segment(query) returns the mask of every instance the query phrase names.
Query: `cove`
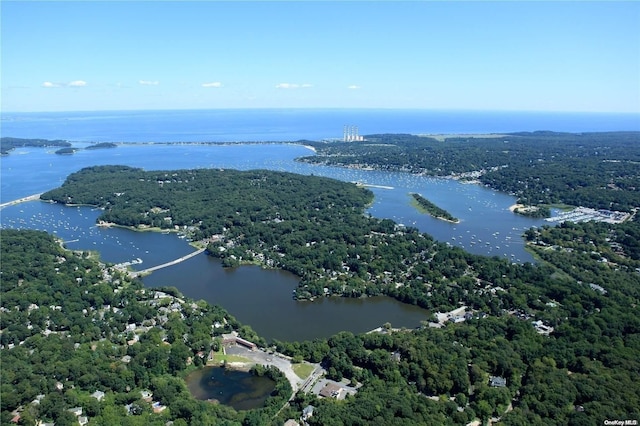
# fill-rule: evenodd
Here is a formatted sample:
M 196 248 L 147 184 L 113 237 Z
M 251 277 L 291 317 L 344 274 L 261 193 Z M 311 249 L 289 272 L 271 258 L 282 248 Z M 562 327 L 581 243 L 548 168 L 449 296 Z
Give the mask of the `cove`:
M 353 299 L 334 297 L 317 299 L 313 301 L 297 301 L 292 299 L 292 291 L 298 285 L 299 277 L 285 271 L 266 269 L 256 266 L 242 266 L 230 269 L 222 268 L 220 260 L 202 254 L 184 262 L 153 273 L 143 278 L 143 282 L 147 287 L 174 286 L 187 297 L 220 305 L 241 322 L 249 325 L 261 336 L 268 340 L 295 341 L 311 340 L 317 338 L 327 338 L 341 331 L 349 331 L 357 334 L 367 332 L 388 322 L 394 327 L 414 328 L 429 317 L 429 312 L 416 306 L 405 304 L 386 296 Z
M 414 328 L 428 318 L 428 312 L 418 307 L 402 303 L 388 297 L 375 297 L 363 299 L 323 298 L 312 301 L 296 301 L 292 299 L 292 292 L 299 282 L 299 277 L 285 271 L 263 269 L 257 266 L 243 266 L 231 269 L 223 268 L 220 261 L 203 253 L 182 263 L 156 271 L 142 279 L 146 287 L 173 286 L 187 297 L 221 306 L 241 322 L 250 326 L 267 340 L 298 341 L 329 337 L 341 331 L 363 333 L 389 322 L 394 327 Z M 140 270 L 167 262 L 190 253 L 194 250 L 184 239 L 179 239 L 176 235 L 151 232 L 138 232 L 120 228 L 102 228 L 95 225 L 100 210 L 83 207 L 70 207 L 40 202 L 30 202 L 3 208 L 2 213 L 2 227 L 37 229 L 53 233 L 64 241 L 67 248 L 74 250 L 97 250 L 104 262 L 120 263 L 140 258 L 144 263 L 135 266 Z
M 227 369 L 219 367 L 205 367 L 189 374 L 185 380 L 190 393 L 197 399 L 217 402 L 231 407 L 237 410 L 248 410 L 262 407 L 268 397 L 275 388 L 275 381 L 265 376 L 260 377 L 247 372 Z

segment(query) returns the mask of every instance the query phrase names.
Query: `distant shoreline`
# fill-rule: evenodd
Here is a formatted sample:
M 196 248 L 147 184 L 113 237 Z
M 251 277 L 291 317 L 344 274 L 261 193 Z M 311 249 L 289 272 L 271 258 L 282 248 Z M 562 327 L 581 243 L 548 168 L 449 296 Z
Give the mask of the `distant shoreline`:
M 511 137 L 514 135 L 508 135 L 504 133 L 452 133 L 422 134 L 423 133 L 416 135 L 422 137 L 429 137 L 437 140 L 443 142 L 447 139 L 454 138 L 494 138 L 507 137 Z

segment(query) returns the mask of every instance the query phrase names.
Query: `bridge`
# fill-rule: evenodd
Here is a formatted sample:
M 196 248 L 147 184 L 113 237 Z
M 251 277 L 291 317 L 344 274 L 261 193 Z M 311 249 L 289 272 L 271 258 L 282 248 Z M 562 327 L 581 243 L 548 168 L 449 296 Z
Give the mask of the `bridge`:
M 38 200 L 42 194 L 43 193 L 40 193 L 36 194 L 18 199 L 0 204 L 0 209 L 1 209 L 8 206 L 19 204 L 25 202 Z
M 129 273 L 131 277 L 136 277 L 148 274 L 154 271 L 174 265 L 182 262 L 202 253 L 207 250 L 206 248 L 202 248 L 191 253 L 169 262 L 139 271 L 130 271 Z

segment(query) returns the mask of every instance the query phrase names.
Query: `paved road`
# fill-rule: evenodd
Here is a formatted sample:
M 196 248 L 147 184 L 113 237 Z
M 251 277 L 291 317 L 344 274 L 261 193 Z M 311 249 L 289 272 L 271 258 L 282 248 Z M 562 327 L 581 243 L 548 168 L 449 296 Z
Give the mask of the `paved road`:
M 252 363 L 264 365 L 270 365 L 274 366 L 284 373 L 292 386 L 294 394 L 301 388 L 311 386 L 308 382 L 313 383 L 318 376 L 324 373 L 324 369 L 321 368 L 319 364 L 313 364 L 315 367 L 313 373 L 305 380 L 300 379 L 293 370 L 291 361 L 283 355 L 275 353 L 271 354 L 259 349 L 253 350 L 237 345 L 226 347 L 226 353 L 241 356 L 250 359 Z

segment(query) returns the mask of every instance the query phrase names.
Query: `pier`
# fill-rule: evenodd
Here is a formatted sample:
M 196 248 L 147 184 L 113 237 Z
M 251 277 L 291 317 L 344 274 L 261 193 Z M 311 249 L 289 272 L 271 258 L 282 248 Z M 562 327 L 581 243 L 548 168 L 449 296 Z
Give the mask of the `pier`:
M 375 188 L 391 190 L 395 189 L 394 187 L 390 186 L 381 185 L 371 184 L 360 182 L 352 182 L 354 183 L 358 186 L 364 187 Z
M 18 199 L 0 204 L 0 209 L 9 206 L 31 201 L 39 200 L 42 193 L 37 193 L 39 194 L 36 194 Z
M 139 271 L 130 271 L 129 273 L 131 277 L 136 277 L 148 274 L 154 271 L 174 265 L 182 262 L 202 253 L 206 250 L 206 248 L 202 248 L 191 253 L 169 262 Z

